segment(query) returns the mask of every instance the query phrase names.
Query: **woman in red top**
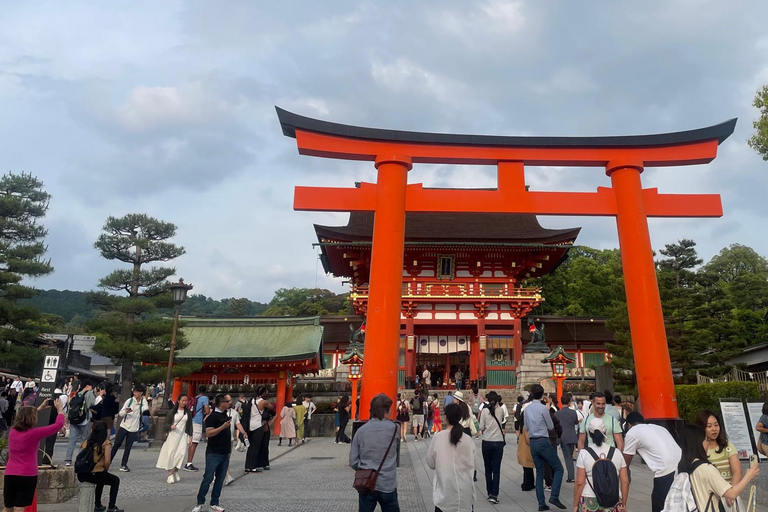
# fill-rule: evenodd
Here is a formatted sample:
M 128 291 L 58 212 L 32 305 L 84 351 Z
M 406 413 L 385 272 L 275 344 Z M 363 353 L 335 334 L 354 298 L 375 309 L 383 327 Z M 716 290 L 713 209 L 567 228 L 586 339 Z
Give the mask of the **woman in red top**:
M 22 406 L 18 412 L 12 429 L 9 434 L 9 459 L 5 470 L 3 491 L 5 511 L 23 512 L 26 507 L 31 505 L 34 499 L 38 475 L 37 453 L 40 440 L 56 434 L 64 425 L 63 407 L 57 398 L 53 403 L 58 411 L 58 415 L 54 424 L 41 427 L 36 427 L 39 411 L 49 407 L 50 400 L 46 400 L 38 409 L 32 406 Z

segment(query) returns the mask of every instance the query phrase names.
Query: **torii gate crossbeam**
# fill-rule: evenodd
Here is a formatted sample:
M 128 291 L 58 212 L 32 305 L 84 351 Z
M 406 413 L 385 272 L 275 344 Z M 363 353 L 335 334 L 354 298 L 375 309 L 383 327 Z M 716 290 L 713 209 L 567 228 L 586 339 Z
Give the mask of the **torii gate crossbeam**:
M 361 404 L 366 404 L 379 392 L 396 395 L 405 221 L 405 212 L 491 212 L 561 215 L 615 216 L 617 223 L 639 393 L 646 418 L 663 421 L 679 418 L 647 219 L 651 217 L 721 217 L 723 212 L 719 195 L 659 194 L 656 189 L 642 189 L 640 175 L 645 167 L 675 166 L 708 163 L 716 157 L 718 145 L 733 133 L 736 119 L 710 127 L 683 132 L 636 136 L 600 137 L 511 137 L 423 133 L 373 129 L 326 122 L 297 115 L 277 108 L 284 135 L 296 138 L 299 154 L 329 158 L 373 161 L 378 171 L 377 184 L 362 183 L 359 188 L 296 187 L 294 202 L 295 210 L 330 211 L 374 211 L 374 225 L 366 345 Z M 436 163 L 497 165 L 499 182 L 496 190 L 427 189 L 420 184 L 407 185 L 407 174 L 414 163 Z M 524 165 L 604 167 L 613 187 L 599 187 L 596 192 L 530 192 L 525 189 Z M 367 406 L 360 409 L 361 419 L 368 418 Z

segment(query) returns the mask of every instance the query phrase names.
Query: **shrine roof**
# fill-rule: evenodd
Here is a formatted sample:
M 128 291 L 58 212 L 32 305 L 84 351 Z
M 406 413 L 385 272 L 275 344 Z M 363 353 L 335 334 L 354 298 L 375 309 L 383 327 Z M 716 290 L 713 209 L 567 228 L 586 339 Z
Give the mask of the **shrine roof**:
M 648 147 L 687 144 L 717 139 L 719 145 L 732 134 L 737 120 L 733 119 L 708 127 L 691 130 L 658 134 L 617 136 L 588 136 L 570 137 L 548 136 L 506 136 L 455 134 L 419 132 L 371 128 L 329 122 L 298 115 L 276 107 L 283 134 L 289 137 L 296 138 L 296 129 L 304 131 L 362 140 L 427 144 L 473 146 L 528 147 L 593 147 L 597 148 L 622 147 Z
M 233 360 L 258 362 L 291 361 L 316 358 L 322 352 L 323 330 L 318 317 L 303 317 L 299 318 L 283 317 L 262 317 L 257 318 L 183 318 L 184 326 L 182 330 L 189 345 L 175 356 L 180 360 L 227 361 Z
M 476 242 L 484 245 L 497 243 L 572 244 L 582 228 L 556 229 L 549 229 L 541 227 L 535 215 L 494 213 L 450 213 L 410 212 L 406 215 L 405 243 L 422 242 Z M 374 214 L 370 212 L 351 212 L 347 226 L 327 226 L 315 225 L 315 230 L 319 240 L 328 239 L 339 241 L 359 242 L 372 240 Z

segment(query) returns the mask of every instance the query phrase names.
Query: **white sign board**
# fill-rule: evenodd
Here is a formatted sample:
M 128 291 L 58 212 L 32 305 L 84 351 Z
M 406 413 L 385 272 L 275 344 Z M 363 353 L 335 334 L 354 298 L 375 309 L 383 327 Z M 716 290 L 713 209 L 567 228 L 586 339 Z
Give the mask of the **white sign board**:
M 54 369 L 44 369 L 42 375 L 41 379 L 41 383 L 55 383 L 56 379 L 57 371 Z
M 68 336 L 67 334 L 52 334 L 46 333 L 42 335 L 45 339 L 64 341 L 67 341 L 69 337 Z
M 92 341 L 96 342 L 96 338 L 95 336 L 81 335 L 76 335 L 72 337 L 74 341 L 85 341 L 87 342 Z
M 45 356 L 44 367 L 46 369 L 54 369 L 58 368 L 59 362 L 59 356 L 47 356 L 49 355 Z
M 745 460 L 749 458 L 753 451 L 748 422 L 744 406 L 742 402 L 720 402 L 722 415 L 729 441 L 735 446 L 740 459 Z
M 749 421 L 753 431 L 754 438 L 756 444 L 759 436 L 763 434 L 756 430 L 756 426 L 759 420 L 762 415 L 763 402 L 747 402 L 747 409 L 749 416 Z M 760 452 L 758 456 L 760 460 L 767 460 L 768 458 Z

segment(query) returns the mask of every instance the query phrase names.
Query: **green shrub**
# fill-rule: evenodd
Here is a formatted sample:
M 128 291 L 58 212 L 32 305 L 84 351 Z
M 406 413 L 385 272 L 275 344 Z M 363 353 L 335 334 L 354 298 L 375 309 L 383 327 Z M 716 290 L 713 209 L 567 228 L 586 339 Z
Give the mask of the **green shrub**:
M 734 398 L 752 400 L 760 400 L 760 392 L 758 383 L 734 381 L 730 382 L 690 385 L 681 385 L 675 386 L 679 412 L 680 416 L 687 422 L 692 423 L 697 412 L 703 409 L 708 409 L 716 412 L 720 411 L 719 402 L 721 398 Z

